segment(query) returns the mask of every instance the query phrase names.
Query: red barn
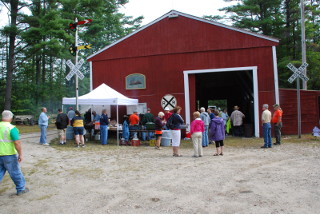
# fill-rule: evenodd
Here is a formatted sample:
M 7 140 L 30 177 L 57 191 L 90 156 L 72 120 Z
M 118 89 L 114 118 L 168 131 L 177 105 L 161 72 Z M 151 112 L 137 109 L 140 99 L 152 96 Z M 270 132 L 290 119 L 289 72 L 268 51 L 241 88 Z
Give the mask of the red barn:
M 170 12 L 114 43 L 106 47 L 89 57 L 91 71 L 91 87 L 94 88 L 104 83 L 130 98 L 138 98 L 140 103 L 146 103 L 152 110 L 154 114 L 163 110 L 164 104 L 180 105 L 183 109 L 183 116 L 188 124 L 192 119 L 192 112 L 201 107 L 208 107 L 208 100 L 226 100 L 229 115 L 234 105 L 238 105 L 246 116 L 245 122 L 247 128 L 253 130 L 253 136 L 259 136 L 261 107 L 265 103 L 271 105 L 279 102 L 278 75 L 276 57 L 276 47 L 279 41 L 277 39 L 239 29 L 186 14 L 176 11 Z M 172 96 L 163 97 L 168 94 Z

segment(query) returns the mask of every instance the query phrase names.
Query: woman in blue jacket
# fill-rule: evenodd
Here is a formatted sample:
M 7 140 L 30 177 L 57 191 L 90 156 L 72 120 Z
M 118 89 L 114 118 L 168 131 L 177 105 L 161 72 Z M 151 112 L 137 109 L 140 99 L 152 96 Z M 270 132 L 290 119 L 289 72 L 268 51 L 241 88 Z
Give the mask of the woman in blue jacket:
M 100 118 L 100 135 L 101 143 L 102 145 L 106 145 L 107 144 L 108 136 L 108 129 L 109 119 L 107 114 L 107 110 L 105 109 L 103 109 L 102 114 Z

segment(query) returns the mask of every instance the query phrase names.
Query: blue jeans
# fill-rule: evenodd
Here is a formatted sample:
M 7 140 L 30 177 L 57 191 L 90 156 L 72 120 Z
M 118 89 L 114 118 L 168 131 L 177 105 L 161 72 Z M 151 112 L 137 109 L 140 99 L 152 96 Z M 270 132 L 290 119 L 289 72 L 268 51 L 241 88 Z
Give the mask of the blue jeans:
M 209 141 L 208 138 L 208 127 L 210 126 L 206 125 L 204 127 L 205 129 L 203 133 L 202 134 L 202 146 L 208 146 Z
M 49 126 L 44 125 L 40 125 L 40 129 L 41 133 L 40 138 L 40 144 L 45 144 L 46 142 L 46 135 L 47 127 Z
M 25 179 L 21 171 L 18 161 L 17 155 L 10 155 L 6 156 L 0 156 L 0 182 L 1 182 L 7 170 L 9 174 L 14 183 L 15 183 L 17 192 L 18 193 L 24 190 L 25 190 Z
M 142 141 L 149 140 L 151 140 L 153 137 L 154 136 L 154 132 L 150 131 L 151 132 L 147 131 L 145 132 L 141 132 L 141 135 Z
M 263 127 L 264 143 L 264 147 L 272 147 L 271 131 L 271 124 L 269 123 L 263 123 Z
M 132 132 L 135 130 L 139 130 L 139 126 L 135 125 L 131 126 L 129 126 L 129 130 L 131 130 L 130 135 L 130 137 L 131 139 L 137 137 L 138 132 Z
M 106 145 L 107 144 L 108 136 L 108 126 L 106 125 L 100 125 L 100 129 L 101 141 L 102 145 Z

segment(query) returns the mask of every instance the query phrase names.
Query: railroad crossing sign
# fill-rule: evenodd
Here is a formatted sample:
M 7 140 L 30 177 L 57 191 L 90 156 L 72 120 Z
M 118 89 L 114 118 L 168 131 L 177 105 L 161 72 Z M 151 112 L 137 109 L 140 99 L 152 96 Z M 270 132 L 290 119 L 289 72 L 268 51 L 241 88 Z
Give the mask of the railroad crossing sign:
M 305 74 L 304 76 L 303 71 L 307 68 L 308 64 L 308 63 L 304 62 L 306 63 L 304 63 L 298 68 L 296 68 L 293 64 L 289 63 L 287 66 L 290 70 L 294 72 L 294 74 L 287 80 L 291 83 L 298 77 L 305 81 L 308 81 L 309 79 Z
M 164 110 L 167 107 L 171 110 L 176 107 L 177 103 L 177 102 L 176 98 L 172 95 L 168 94 L 164 96 L 161 101 L 161 105 L 163 108 Z
M 66 78 L 69 82 L 70 80 L 75 73 L 81 80 L 85 77 L 84 76 L 79 70 L 82 65 L 84 62 L 84 60 L 82 59 L 75 65 L 70 61 L 72 60 L 68 60 L 66 63 L 70 68 L 71 70 L 67 76 L 66 77 Z

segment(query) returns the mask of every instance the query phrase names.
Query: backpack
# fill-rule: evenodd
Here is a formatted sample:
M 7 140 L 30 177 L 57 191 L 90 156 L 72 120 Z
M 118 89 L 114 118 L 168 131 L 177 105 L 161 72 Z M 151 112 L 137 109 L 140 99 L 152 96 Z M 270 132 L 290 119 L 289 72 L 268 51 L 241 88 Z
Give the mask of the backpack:
M 174 123 L 173 122 L 174 118 L 173 113 L 168 119 L 166 125 L 168 129 L 173 129 L 174 127 Z

